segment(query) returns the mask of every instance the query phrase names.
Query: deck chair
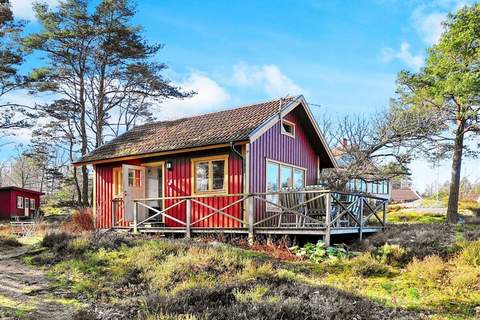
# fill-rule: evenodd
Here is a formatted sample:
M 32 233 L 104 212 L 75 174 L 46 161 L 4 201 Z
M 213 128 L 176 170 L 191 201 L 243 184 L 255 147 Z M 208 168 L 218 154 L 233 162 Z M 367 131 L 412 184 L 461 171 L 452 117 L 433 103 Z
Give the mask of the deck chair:
M 279 196 L 280 205 L 287 208 L 292 208 L 297 206 L 304 201 L 305 195 L 302 193 L 298 193 L 299 189 L 289 188 L 284 188 Z M 298 227 L 302 224 L 303 218 L 296 214 L 287 212 L 280 215 L 278 221 L 278 227 Z M 298 207 L 293 210 L 302 213 L 300 214 L 305 214 L 305 207 Z
M 321 197 L 314 200 L 310 201 L 320 195 L 320 193 L 305 193 L 305 201 L 307 202 L 305 210 L 305 214 L 310 217 L 321 221 L 325 221 L 326 217 L 326 201 L 325 197 Z M 308 219 L 304 219 L 303 226 L 311 226 L 318 224 Z

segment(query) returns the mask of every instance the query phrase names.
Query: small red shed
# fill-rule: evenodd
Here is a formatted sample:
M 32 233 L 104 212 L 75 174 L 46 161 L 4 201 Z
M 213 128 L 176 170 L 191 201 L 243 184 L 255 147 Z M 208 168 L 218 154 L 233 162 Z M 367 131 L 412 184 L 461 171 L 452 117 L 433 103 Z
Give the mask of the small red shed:
M 30 216 L 34 214 L 38 209 L 40 205 L 40 198 L 44 193 L 32 190 L 11 186 L 5 187 L 0 187 L 0 219 L 9 219 L 16 216 Z

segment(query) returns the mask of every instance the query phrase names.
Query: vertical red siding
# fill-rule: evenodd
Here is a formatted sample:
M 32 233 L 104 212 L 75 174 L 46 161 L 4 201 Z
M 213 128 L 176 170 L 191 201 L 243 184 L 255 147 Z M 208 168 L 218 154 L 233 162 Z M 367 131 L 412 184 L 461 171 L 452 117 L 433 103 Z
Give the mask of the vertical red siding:
M 192 173 L 191 160 L 192 156 L 183 156 L 168 160 L 172 161 L 172 170 L 166 170 L 165 179 L 165 197 L 173 197 L 190 196 L 192 193 Z M 228 194 L 234 194 L 241 193 L 242 161 L 235 155 L 230 152 L 228 164 Z M 195 228 L 238 227 L 240 224 L 232 219 L 219 214 L 217 214 L 209 218 L 194 225 Z M 239 198 L 237 197 L 209 197 L 207 198 L 196 199 L 212 207 L 220 209 Z M 196 203 L 192 203 L 191 210 L 191 222 L 195 221 L 211 213 L 212 210 L 202 205 Z M 186 204 L 182 203 L 166 213 L 182 221 L 185 221 L 186 208 Z M 226 212 L 240 219 L 244 216 L 240 204 L 228 208 Z M 167 218 L 165 222 L 167 227 L 182 227 L 179 223 Z M 180 201 L 175 199 L 170 199 L 165 201 L 165 207 L 168 207 Z M 196 155 L 192 157 L 203 156 L 201 155 Z
M 249 159 L 250 163 L 249 184 L 249 191 L 254 193 L 259 192 L 266 192 L 266 160 L 270 159 L 305 168 L 306 170 L 306 185 L 315 184 L 317 180 L 318 169 L 317 154 L 308 137 L 304 131 L 297 115 L 292 111 L 284 118 L 295 124 L 295 138 L 281 134 L 280 122 L 276 124 L 267 131 L 250 145 L 250 154 Z M 255 210 L 256 220 L 264 219 L 266 213 L 264 203 L 257 201 L 255 204 Z
M 35 200 L 35 205 L 36 209 L 40 208 L 40 195 L 36 193 L 32 193 L 26 190 L 20 190 L 13 189 L 9 190 L 0 190 L 0 218 L 4 219 L 8 219 L 13 216 L 24 216 L 24 209 L 17 209 L 17 196 L 20 196 Z M 34 211 L 30 209 L 29 214 L 32 215 Z
M 228 169 L 228 193 L 233 194 L 241 193 L 242 162 L 237 155 L 233 154 L 229 149 L 217 150 L 212 153 L 204 153 L 188 154 L 174 157 L 164 158 L 156 158 L 155 161 L 172 161 L 172 170 L 165 169 L 164 176 L 164 197 L 179 197 L 190 196 L 192 191 L 191 162 L 191 158 L 198 157 L 209 156 L 215 154 L 229 154 Z M 97 228 L 111 228 L 113 183 L 113 168 L 121 166 L 121 162 L 113 165 L 96 166 L 96 171 L 96 224 Z M 232 219 L 217 214 L 193 226 L 194 228 L 205 227 L 215 228 L 216 227 L 239 227 L 240 224 Z M 219 209 L 238 199 L 238 197 L 212 197 L 199 200 L 213 207 Z M 212 210 L 199 204 L 192 203 L 192 222 L 210 214 Z M 181 221 L 185 221 L 186 211 L 186 204 L 183 203 L 167 211 L 167 214 Z M 227 209 L 226 212 L 240 219 L 243 219 L 243 213 L 241 203 Z M 170 218 L 165 218 L 165 225 L 168 227 L 184 227 Z M 164 201 L 166 208 L 182 200 L 168 199 Z M 116 216 L 116 221 L 123 219 L 124 215 L 123 209 Z M 130 222 L 126 221 L 121 225 L 128 226 Z M 141 164 L 138 160 L 130 164 Z M 152 159 L 144 159 L 144 161 L 149 161 Z

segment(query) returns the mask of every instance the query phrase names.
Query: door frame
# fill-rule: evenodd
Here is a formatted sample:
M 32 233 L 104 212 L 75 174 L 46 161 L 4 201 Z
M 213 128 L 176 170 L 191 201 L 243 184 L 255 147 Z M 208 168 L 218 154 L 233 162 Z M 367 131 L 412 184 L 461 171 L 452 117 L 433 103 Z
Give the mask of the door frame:
M 162 210 L 166 209 L 165 208 L 165 189 L 166 185 L 165 183 L 166 179 L 165 162 L 166 161 L 157 161 L 155 162 L 151 162 L 143 163 L 140 165 L 148 168 L 149 167 L 157 167 L 161 168 L 162 172 L 162 191 L 161 195 L 162 201 Z M 145 192 L 147 197 L 147 193 L 148 195 L 147 185 L 146 181 L 145 181 Z M 165 216 L 161 214 L 162 220 L 162 222 L 165 223 Z M 145 172 L 145 180 L 146 180 L 147 180 L 147 172 Z

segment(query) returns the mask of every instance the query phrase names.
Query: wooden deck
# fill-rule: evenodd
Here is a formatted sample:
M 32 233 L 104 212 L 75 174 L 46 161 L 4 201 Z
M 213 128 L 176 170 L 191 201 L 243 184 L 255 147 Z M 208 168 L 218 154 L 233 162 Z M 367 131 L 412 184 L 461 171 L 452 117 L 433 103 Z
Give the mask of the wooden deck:
M 112 220 L 115 228 L 123 228 L 134 232 L 151 233 L 183 233 L 186 237 L 190 237 L 194 234 L 214 233 L 219 234 L 246 234 L 252 242 L 255 234 L 280 235 L 318 235 L 323 237 L 328 246 L 331 235 L 350 234 L 358 234 L 360 239 L 367 233 L 379 232 L 385 229 L 386 223 L 386 212 L 388 200 L 366 194 L 348 193 L 326 190 L 287 190 L 273 193 L 229 194 L 139 199 L 133 200 L 134 204 L 133 220 L 128 228 L 117 226 L 115 211 L 112 215 Z M 217 216 L 221 216 L 229 227 L 222 225 L 205 226 L 205 222 Z M 151 207 L 148 203 L 161 200 L 164 204 L 168 201 L 169 205 L 162 210 Z M 228 197 L 231 201 L 215 206 L 210 204 L 217 202 L 208 201 L 217 197 Z M 243 217 L 234 216 L 231 209 L 240 206 Z M 181 219 L 178 215 L 178 208 L 182 208 Z M 170 212 L 176 212 L 177 216 L 172 216 Z M 168 219 L 170 226 L 164 224 Z M 150 211 L 150 215 L 145 215 L 146 211 Z

